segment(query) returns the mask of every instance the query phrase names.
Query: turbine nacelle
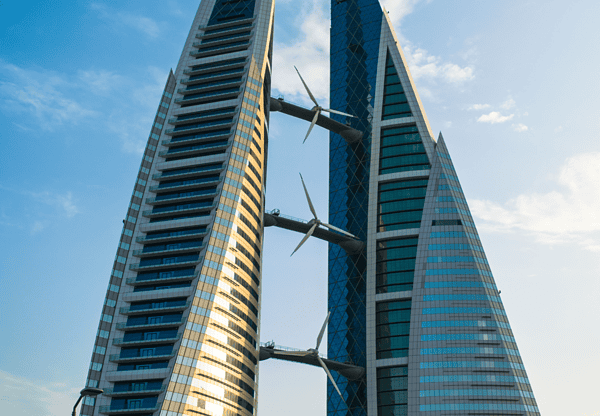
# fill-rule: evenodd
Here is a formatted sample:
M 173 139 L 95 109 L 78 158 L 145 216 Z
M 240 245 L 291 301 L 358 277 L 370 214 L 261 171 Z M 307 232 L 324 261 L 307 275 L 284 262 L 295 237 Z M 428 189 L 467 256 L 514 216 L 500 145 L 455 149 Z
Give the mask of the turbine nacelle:
M 323 222 L 319 220 L 315 209 L 313 205 L 302 176 L 300 173 L 301 180 L 310 210 L 313 215 L 313 219 L 312 219 L 307 223 L 311 227 L 307 233 L 296 248 L 292 253 L 291 256 L 299 249 L 314 232 L 316 228 L 320 225 L 343 234 L 347 236 L 358 240 L 358 238 L 352 234 L 339 228 L 329 224 Z
M 340 111 L 329 109 L 324 108 L 318 104 L 316 99 L 308 87 L 301 75 L 298 69 L 294 66 L 311 100 L 315 105 L 311 110 L 315 112 L 315 114 L 307 133 L 303 142 L 304 143 L 307 139 L 311 132 L 317 122 L 319 116 L 323 111 L 325 112 L 337 114 L 355 118 L 356 116 L 351 115 Z

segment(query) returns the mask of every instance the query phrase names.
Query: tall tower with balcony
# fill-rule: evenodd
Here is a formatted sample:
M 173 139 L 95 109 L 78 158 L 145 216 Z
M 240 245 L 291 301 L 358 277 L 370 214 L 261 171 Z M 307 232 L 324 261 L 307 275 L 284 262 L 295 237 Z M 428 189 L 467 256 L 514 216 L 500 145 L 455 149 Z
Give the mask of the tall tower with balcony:
M 137 416 L 199 414 L 242 416 L 256 414 L 256 401 L 261 275 L 262 228 L 267 146 L 274 0 L 203 0 L 199 7 L 175 72 L 169 75 L 148 140 L 124 224 L 100 322 L 87 382 L 88 387 L 101 387 L 105 393 L 96 399 L 86 398 L 81 414 L 90 416 L 131 414 Z

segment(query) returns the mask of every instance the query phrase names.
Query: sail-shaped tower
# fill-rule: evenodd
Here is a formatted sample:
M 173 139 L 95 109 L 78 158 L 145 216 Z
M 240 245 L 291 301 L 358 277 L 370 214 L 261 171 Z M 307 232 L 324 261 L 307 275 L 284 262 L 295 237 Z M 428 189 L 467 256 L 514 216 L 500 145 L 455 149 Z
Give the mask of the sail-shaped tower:
M 170 73 L 152 127 L 126 216 L 103 309 L 86 386 L 102 388 L 105 392 L 96 399 L 86 398 L 81 415 L 133 415 L 137 416 L 220 415 L 243 416 L 256 414 L 256 400 L 261 281 L 262 224 L 268 141 L 268 127 L 274 0 L 202 0 L 175 71 Z
M 412 415 L 535 415 L 539 412 L 500 297 L 449 153 L 441 135 L 436 141 L 432 133 L 405 59 L 387 13 L 376 0 L 331 0 L 331 39 L 330 108 L 357 116 L 349 119 L 333 114 L 334 118 L 364 133 L 361 142 L 350 143 L 337 133 L 330 133 L 330 168 L 329 223 L 350 232 L 367 243 L 363 252 L 352 254 L 335 244 L 329 244 L 328 308 L 331 314 L 328 331 L 328 359 L 366 368 L 366 377 L 351 381 L 334 371 L 334 378 L 345 400 L 340 398 L 332 383 L 328 383 L 328 415 Z

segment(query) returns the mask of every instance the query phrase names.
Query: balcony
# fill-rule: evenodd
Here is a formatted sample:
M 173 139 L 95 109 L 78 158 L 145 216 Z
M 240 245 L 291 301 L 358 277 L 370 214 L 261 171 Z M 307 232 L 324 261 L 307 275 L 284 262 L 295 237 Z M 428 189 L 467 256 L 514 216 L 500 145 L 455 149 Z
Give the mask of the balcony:
M 221 167 L 214 169 L 197 171 L 193 172 L 188 172 L 180 174 L 170 175 L 165 175 L 164 173 L 160 173 L 153 175 L 152 179 L 156 180 L 163 179 L 183 179 L 199 175 L 207 175 L 219 173 L 225 169 Z M 194 166 L 190 166 L 191 169 Z
M 183 276 L 175 276 L 167 278 L 162 278 L 143 280 L 137 280 L 137 278 L 128 278 L 125 283 L 132 286 L 139 286 L 150 285 L 158 283 L 173 283 L 186 281 L 193 280 L 199 275 L 197 271 L 195 274 Z
M 179 326 L 184 323 L 182 319 L 178 321 L 170 322 L 150 323 L 138 325 L 130 325 L 128 326 L 126 322 L 119 323 L 115 326 L 117 330 L 121 330 L 122 331 L 126 330 L 147 329 L 156 329 L 168 327 Z
M 204 147 L 193 148 L 188 150 L 164 151 L 160 152 L 158 155 L 167 159 L 177 157 L 198 157 L 220 153 L 219 151 L 225 152 L 225 151 L 229 145 L 229 140 L 225 141 L 222 141 L 212 144 L 207 145 Z
M 159 218 L 176 214 L 192 214 L 204 212 L 210 212 L 215 208 L 216 204 L 214 202 L 207 206 L 185 209 L 174 210 L 170 211 L 166 211 L 157 213 L 153 213 L 152 211 L 144 211 L 142 215 L 148 218 Z
M 134 264 L 130 265 L 130 270 L 135 271 L 139 271 L 158 270 L 166 268 L 183 268 L 197 265 L 201 262 L 201 258 L 197 260 L 178 263 L 162 264 L 151 265 L 145 266 L 141 266 L 138 264 Z
M 243 81 L 239 79 L 229 80 L 226 79 L 216 84 L 208 84 L 203 88 L 201 84 L 195 88 L 181 88 L 177 90 L 178 94 L 186 95 L 197 94 L 203 94 L 222 89 L 225 87 L 233 88 L 231 87 L 237 87 L 239 88 Z
M 152 205 L 157 205 L 173 203 L 188 202 L 210 198 L 214 198 L 217 194 L 215 190 L 209 194 L 199 194 L 180 197 L 176 198 L 168 199 L 157 200 L 157 198 L 148 198 L 146 201 L 147 204 Z
M 109 361 L 116 363 L 132 363 L 145 360 L 152 359 L 170 359 L 174 357 L 176 353 L 170 353 L 172 354 L 160 355 L 149 356 L 131 357 L 120 357 L 120 354 L 114 354 L 109 356 Z M 104 395 L 108 395 L 105 390 Z M 130 392 L 124 392 L 127 393 L 132 393 Z M 117 394 L 122 394 L 121 392 Z
M 191 183 L 183 184 L 175 184 L 172 186 L 163 186 L 159 185 L 150 187 L 149 190 L 151 192 L 160 194 L 160 193 L 173 191 L 176 190 L 184 190 L 189 188 L 193 188 L 214 186 L 218 185 L 221 181 L 221 177 L 208 177 L 204 178 L 200 177 L 202 178 L 197 178 L 195 182 Z M 154 202 L 161 202 L 156 200 L 156 198 L 147 198 L 146 201 L 147 203 Z M 200 173 L 195 173 L 196 177 Z M 202 175 L 205 172 L 201 172 Z M 209 196 L 208 192 L 206 195 Z
M 191 305 L 191 301 L 187 301 L 184 305 L 167 307 L 159 308 L 152 308 L 146 309 L 132 310 L 131 307 L 126 307 L 120 308 L 120 314 L 129 316 L 130 315 L 134 315 L 151 313 L 158 312 L 170 312 L 181 311 L 187 309 Z M 130 280 L 135 280 L 134 278 Z
M 199 30 L 215 32 L 219 31 L 221 29 L 225 29 L 229 27 L 238 26 L 246 24 L 253 24 L 255 17 L 245 19 L 241 20 L 237 20 L 208 26 L 199 26 Z
M 228 44 L 248 40 L 252 37 L 252 33 L 244 33 L 249 31 L 247 28 L 243 30 L 232 30 L 231 33 L 223 32 L 218 34 L 214 36 L 208 35 L 212 37 L 203 36 L 203 42 L 194 42 L 191 47 L 202 49 L 216 45 L 226 46 Z M 231 37 L 226 39 L 211 40 L 217 38 L 229 35 L 235 35 L 237 31 L 240 35 Z
M 142 243 L 153 243 L 166 242 L 170 241 L 177 240 L 191 239 L 199 237 L 203 237 L 206 235 L 207 231 L 191 234 L 177 235 L 159 238 L 137 237 L 135 242 Z
M 228 71 L 223 71 L 215 75 L 211 73 L 206 74 L 202 75 L 192 76 L 189 78 L 183 79 L 179 82 L 184 85 L 192 85 L 200 83 L 207 81 L 217 81 L 222 79 L 226 79 L 230 77 L 235 75 L 242 76 L 245 72 L 243 68 L 235 68 Z
M 232 134 L 231 129 L 228 133 L 220 132 L 215 132 L 211 135 L 204 135 L 200 137 L 193 137 L 182 140 L 178 140 L 177 137 L 168 139 L 161 141 L 161 144 L 167 147 L 179 145 L 193 145 L 201 143 L 206 140 L 226 140 L 230 138 Z M 190 133 L 189 131 L 185 133 Z
M 143 340 L 125 341 L 124 338 L 117 338 L 113 339 L 113 346 L 145 345 L 149 345 L 161 343 L 177 342 L 181 337 L 183 333 L 179 333 L 176 337 L 172 338 L 167 338 L 153 339 Z
M 213 130 L 216 130 L 228 128 L 231 129 L 231 127 L 234 123 L 232 119 L 218 124 L 206 125 L 192 125 L 188 128 L 170 129 L 166 130 L 164 134 L 171 136 L 179 136 L 189 134 L 207 132 L 205 133 L 209 133 Z M 226 132 L 222 131 L 214 132 L 216 136 L 221 135 L 227 135 L 231 134 L 231 130 Z M 171 140 L 166 140 L 161 143 L 165 144 L 165 142 L 171 143 L 172 138 Z
M 158 405 L 153 406 L 155 407 L 149 408 L 144 408 L 118 409 L 114 409 L 109 406 L 101 406 L 98 413 L 110 415 L 115 414 L 117 415 L 122 414 L 150 413 L 157 411 L 159 409 Z
M 217 30 L 212 33 L 208 34 L 196 34 L 196 38 L 201 39 L 208 39 L 212 37 L 218 37 L 237 33 L 246 31 L 251 30 L 255 27 L 254 23 L 250 23 L 241 27 L 231 28 L 233 29 L 224 28 L 220 30 Z
M 148 257 L 156 255 L 171 254 L 182 254 L 192 252 L 198 252 L 203 250 L 205 247 L 202 243 L 195 246 L 190 247 L 176 248 L 157 251 L 151 251 L 137 250 L 133 252 L 133 256 L 142 258 L 144 257 Z
M 230 63 L 225 63 L 222 65 L 218 65 L 218 62 L 215 63 L 215 66 L 204 66 L 199 69 L 185 69 L 182 74 L 191 76 L 200 75 L 200 74 L 213 72 L 219 70 L 223 70 L 237 68 L 241 68 L 245 67 L 247 59 L 243 57 L 244 58 L 242 62 Z
M 208 121 L 224 117 L 234 117 L 236 113 L 234 109 L 226 109 L 226 111 L 212 111 L 207 114 L 209 115 L 194 116 L 194 117 L 188 116 L 185 114 L 180 114 L 168 120 L 168 123 L 174 125 L 187 124 L 185 123 Z M 186 117 L 191 117 L 187 119 Z
M 181 98 L 175 99 L 175 103 L 179 104 L 183 106 L 188 106 L 195 105 L 212 102 L 219 102 L 224 101 L 230 99 L 236 99 L 240 92 L 239 88 L 233 88 L 235 89 L 227 90 L 222 92 L 218 91 L 216 93 L 204 95 L 200 97 L 190 98 Z
M 144 396 L 146 395 L 151 396 L 162 393 L 168 388 L 166 386 L 162 386 L 160 389 L 150 390 L 139 390 L 119 391 L 115 391 L 115 388 L 109 389 L 104 389 L 104 393 L 101 393 L 108 397 L 131 396 Z M 111 354 L 111 361 L 118 362 L 112 359 L 113 356 Z M 172 353 L 171 356 L 175 356 Z
M 201 49 L 197 51 L 190 52 L 190 56 L 196 58 L 200 58 L 218 55 L 222 55 L 235 52 L 247 50 L 251 44 L 250 40 L 242 41 L 238 43 L 234 43 L 226 45 L 207 48 Z

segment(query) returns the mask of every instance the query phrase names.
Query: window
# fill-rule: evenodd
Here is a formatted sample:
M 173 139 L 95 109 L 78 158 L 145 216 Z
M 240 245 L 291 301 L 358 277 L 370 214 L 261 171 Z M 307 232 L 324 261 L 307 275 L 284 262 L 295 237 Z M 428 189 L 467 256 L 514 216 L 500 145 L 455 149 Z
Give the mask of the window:
M 409 299 L 405 301 L 395 301 L 378 303 L 377 308 L 376 321 L 377 325 L 376 330 L 376 345 L 377 349 L 376 354 L 377 359 L 408 357 L 411 311 L 412 303 Z
M 379 188 L 378 213 L 378 232 L 382 232 L 396 230 L 414 228 L 420 228 L 422 214 L 428 182 L 428 179 L 418 180 L 400 181 L 381 184 Z
M 378 413 L 379 416 L 387 416 L 408 415 L 408 411 L 407 407 L 408 401 L 407 395 L 408 385 L 408 367 L 395 367 L 393 368 L 385 368 L 377 370 Z
M 382 129 L 381 134 L 380 167 L 380 174 L 386 174 L 398 172 L 421 170 L 425 170 L 430 169 L 429 161 L 416 124 L 407 126 Z
M 402 239 L 379 241 L 377 243 L 377 260 L 376 267 L 377 293 L 386 293 L 412 290 L 413 286 L 414 274 L 418 241 L 418 238 L 406 238 Z
M 398 73 L 395 67 L 391 56 L 388 51 L 386 65 L 384 87 L 383 110 L 383 115 L 382 119 L 384 120 L 408 117 L 412 117 L 411 109 L 402 86 Z

